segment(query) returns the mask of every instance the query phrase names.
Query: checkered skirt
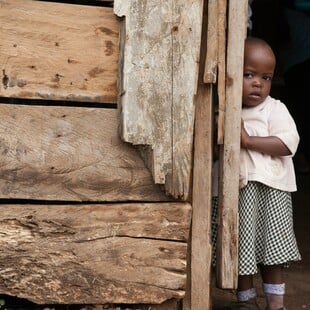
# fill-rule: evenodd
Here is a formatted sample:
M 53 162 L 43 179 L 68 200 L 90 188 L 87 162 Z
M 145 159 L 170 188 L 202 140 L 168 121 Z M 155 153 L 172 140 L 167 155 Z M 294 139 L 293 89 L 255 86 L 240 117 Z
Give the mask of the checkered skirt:
M 257 264 L 270 265 L 276 265 L 285 264 L 292 261 L 297 261 L 301 259 L 298 249 L 293 228 L 293 215 L 291 195 L 290 193 L 271 188 L 261 183 L 255 182 L 249 182 L 247 186 L 240 190 L 239 197 L 239 275 L 249 275 L 257 273 Z M 215 246 L 216 240 L 216 232 L 217 228 L 214 221 L 217 211 L 217 203 L 214 199 L 213 204 L 215 208 L 212 215 L 212 241 Z M 213 262 L 216 262 L 214 257 Z

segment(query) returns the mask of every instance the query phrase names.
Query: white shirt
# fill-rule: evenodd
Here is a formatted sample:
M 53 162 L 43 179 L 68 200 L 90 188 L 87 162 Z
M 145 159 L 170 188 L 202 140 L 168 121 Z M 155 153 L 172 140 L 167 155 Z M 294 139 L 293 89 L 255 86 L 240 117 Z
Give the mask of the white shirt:
M 281 101 L 268 97 L 264 102 L 255 107 L 242 109 L 242 117 L 246 131 L 251 136 L 276 136 L 286 145 L 292 154 L 288 156 L 275 157 L 258 152 L 241 148 L 240 155 L 240 173 L 239 178 L 240 184 L 240 188 L 244 187 L 249 181 L 257 181 L 269 186 L 280 190 L 292 192 L 297 190 L 294 168 L 292 158 L 296 152 L 299 141 L 299 136 L 294 121 L 286 107 Z

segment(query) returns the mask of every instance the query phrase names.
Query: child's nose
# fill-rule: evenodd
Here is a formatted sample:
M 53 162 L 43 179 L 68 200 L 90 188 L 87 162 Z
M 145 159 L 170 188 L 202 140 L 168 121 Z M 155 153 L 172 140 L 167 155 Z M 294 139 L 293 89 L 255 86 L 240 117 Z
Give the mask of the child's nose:
M 255 78 L 253 81 L 253 85 L 257 87 L 261 87 L 262 85 L 261 80 L 259 78 Z

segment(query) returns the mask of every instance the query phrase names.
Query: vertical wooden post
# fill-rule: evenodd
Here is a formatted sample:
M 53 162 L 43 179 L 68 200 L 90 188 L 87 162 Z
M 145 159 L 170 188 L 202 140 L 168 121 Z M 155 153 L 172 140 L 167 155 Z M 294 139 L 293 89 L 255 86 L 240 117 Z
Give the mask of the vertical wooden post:
M 211 281 L 210 276 L 212 252 L 210 233 L 211 194 L 212 144 L 212 84 L 208 84 L 200 86 L 198 94 L 196 105 L 195 136 L 194 168 L 193 181 L 193 204 L 192 227 L 192 264 L 191 269 L 192 273 L 191 290 L 191 309 L 210 309 L 210 291 Z
M 238 276 L 238 203 L 239 181 L 239 165 L 240 143 L 240 124 L 242 92 L 243 60 L 244 44 L 244 40 L 246 36 L 248 0 L 229 0 L 229 7 L 228 34 L 227 59 L 226 99 L 226 107 L 224 131 L 224 143 L 221 150 L 220 165 L 221 163 L 219 194 L 219 221 L 217 260 L 218 265 L 217 272 L 217 285 L 223 288 L 236 288 Z
M 206 310 L 211 309 L 211 266 L 212 250 L 210 232 L 211 234 L 211 209 L 212 165 L 212 139 L 213 135 L 212 130 L 213 109 L 212 108 L 212 84 L 204 84 L 203 78 L 206 66 L 205 63 L 206 48 L 208 43 L 209 37 L 206 30 L 207 16 L 206 17 L 208 1 L 204 2 L 204 13 L 202 37 L 201 48 L 201 55 L 199 79 L 196 102 L 195 121 L 194 156 L 193 179 L 193 193 L 192 204 L 193 208 L 192 223 L 191 282 L 191 309 L 194 310 L 202 309 Z
M 226 23 L 227 13 L 226 15 L 227 7 L 227 0 L 218 0 L 218 11 L 217 9 L 218 17 L 218 76 L 218 123 L 217 144 L 223 144 L 224 123 L 225 107 L 225 101 L 226 79 Z

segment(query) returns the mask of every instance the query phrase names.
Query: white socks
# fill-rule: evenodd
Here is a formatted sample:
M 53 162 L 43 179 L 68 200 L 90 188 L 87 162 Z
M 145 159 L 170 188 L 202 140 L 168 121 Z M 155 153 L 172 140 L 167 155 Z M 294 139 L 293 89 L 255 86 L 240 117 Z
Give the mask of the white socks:
M 280 309 L 284 307 L 284 301 L 285 287 L 285 283 L 279 284 L 271 284 L 263 283 L 263 290 L 265 294 L 266 298 L 267 305 L 267 309 L 273 310 L 274 309 Z
M 275 310 L 283 308 L 284 310 L 284 301 L 285 287 L 285 283 L 279 284 L 273 284 L 263 283 L 263 290 L 266 297 L 267 307 L 266 309 L 271 310 Z M 237 300 L 242 302 L 255 300 L 256 296 L 257 296 L 255 287 L 250 289 L 242 291 L 237 291 Z
M 247 290 L 241 291 L 237 291 L 237 300 L 242 302 L 244 301 L 248 301 L 256 298 L 256 289 L 254 288 L 252 288 Z

